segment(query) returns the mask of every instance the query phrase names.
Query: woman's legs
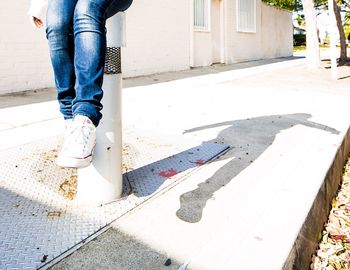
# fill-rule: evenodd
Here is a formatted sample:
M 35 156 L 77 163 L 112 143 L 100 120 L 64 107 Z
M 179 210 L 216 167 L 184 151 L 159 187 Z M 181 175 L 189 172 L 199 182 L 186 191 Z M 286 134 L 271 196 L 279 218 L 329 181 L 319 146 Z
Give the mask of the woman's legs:
M 105 26 L 107 10 L 113 0 L 50 0 L 47 23 L 47 37 L 49 42 L 52 64 L 54 69 L 56 85 L 58 92 L 58 99 L 61 111 L 66 119 L 75 118 L 57 160 L 57 164 L 64 167 L 85 167 L 91 162 L 94 145 L 96 140 L 95 129 L 102 117 L 101 111 L 102 107 L 101 100 L 103 95 L 102 86 L 106 52 L 106 33 Z
M 69 119 L 79 114 L 89 117 L 96 126 L 102 117 L 101 111 L 102 107 L 101 101 L 103 94 L 102 88 L 104 66 L 106 50 L 106 43 L 105 22 L 107 17 L 110 17 L 120 11 L 126 10 L 131 4 L 133 0 L 50 0 L 47 15 L 47 27 L 46 32 L 49 43 L 51 60 L 55 76 L 55 82 L 58 93 L 58 99 L 61 111 L 65 119 Z
M 75 67 L 75 73 L 77 82 L 76 87 L 76 96 L 72 104 L 73 115 L 84 115 L 91 119 L 95 126 L 97 126 L 102 117 L 101 111 L 102 107 L 101 101 L 103 94 L 102 86 L 106 52 L 106 32 L 105 25 L 108 14 L 110 17 L 119 11 L 127 9 L 133 0 L 78 0 L 75 9 L 73 21 L 74 29 L 74 35 L 75 55 L 74 59 Z
M 107 9 L 106 14 L 107 19 L 111 17 L 117 13 L 123 11 L 127 10 L 130 6 L 132 4 L 133 0 L 113 0 Z
M 106 50 L 106 31 L 105 33 L 106 10 L 112 0 L 78 0 L 75 9 L 73 21 L 75 53 L 74 61 L 75 65 L 75 73 L 77 82 L 76 87 L 76 96 L 72 104 L 73 114 L 86 116 L 91 119 L 96 127 L 102 117 L 101 111 L 102 107 L 101 101 L 103 94 L 102 87 Z
M 72 102 L 75 97 L 75 80 L 76 82 L 74 67 L 74 49 L 73 24 L 73 16 L 75 7 L 77 0 L 50 0 L 47 12 L 47 24 L 46 33 L 50 50 L 50 55 L 55 77 L 55 82 L 57 90 L 57 96 L 61 111 L 65 119 L 69 119 L 73 117 L 72 106 Z

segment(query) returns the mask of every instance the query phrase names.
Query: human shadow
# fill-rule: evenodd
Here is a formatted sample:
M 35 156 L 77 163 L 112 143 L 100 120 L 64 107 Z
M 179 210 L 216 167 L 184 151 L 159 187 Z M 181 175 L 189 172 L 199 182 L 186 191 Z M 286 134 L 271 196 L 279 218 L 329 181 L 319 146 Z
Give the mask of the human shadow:
M 185 193 L 180 196 L 180 207 L 176 213 L 177 217 L 186 222 L 195 223 L 201 220 L 203 210 L 208 200 L 212 197 L 214 193 L 227 184 L 236 176 L 251 164 L 272 144 L 275 139 L 277 134 L 296 125 L 302 125 L 313 128 L 320 129 L 333 134 L 339 134 L 339 131 L 333 128 L 307 120 L 312 116 L 310 114 L 296 113 L 298 114 L 278 115 L 266 116 L 247 119 L 224 122 L 195 128 L 185 131 L 185 133 L 192 132 L 229 125 L 230 126 L 218 133 L 217 137 L 208 142 L 225 143 L 231 146 L 230 150 L 220 157 L 220 160 L 234 158 L 224 165 L 209 178 L 199 184 L 197 188 Z

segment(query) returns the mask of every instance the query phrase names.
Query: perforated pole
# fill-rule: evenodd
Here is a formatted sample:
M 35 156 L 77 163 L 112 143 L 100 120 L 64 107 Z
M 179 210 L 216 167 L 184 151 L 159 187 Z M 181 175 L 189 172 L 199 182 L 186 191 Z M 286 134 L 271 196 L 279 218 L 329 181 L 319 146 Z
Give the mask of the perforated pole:
M 102 112 L 103 117 L 97 129 L 97 141 L 92 164 L 86 168 L 78 170 L 78 189 L 76 199 L 80 204 L 97 205 L 110 202 L 120 198 L 122 191 L 122 113 L 121 107 L 122 91 L 121 56 L 121 47 L 123 43 L 124 13 L 119 13 L 107 20 L 106 29 L 107 27 L 107 49 L 104 80 L 103 85 L 104 95 L 102 100 L 103 108 Z

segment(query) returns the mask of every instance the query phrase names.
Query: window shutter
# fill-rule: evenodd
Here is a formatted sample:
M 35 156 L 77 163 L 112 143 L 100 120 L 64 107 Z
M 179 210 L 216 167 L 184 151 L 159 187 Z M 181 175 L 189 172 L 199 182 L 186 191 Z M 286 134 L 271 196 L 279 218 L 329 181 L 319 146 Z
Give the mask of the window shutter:
M 194 24 L 195 30 L 201 30 L 208 31 L 209 29 L 209 3 L 210 3 L 209 0 L 194 0 Z
M 255 33 L 256 31 L 256 0 L 236 0 L 237 2 L 237 31 L 240 32 L 246 32 Z

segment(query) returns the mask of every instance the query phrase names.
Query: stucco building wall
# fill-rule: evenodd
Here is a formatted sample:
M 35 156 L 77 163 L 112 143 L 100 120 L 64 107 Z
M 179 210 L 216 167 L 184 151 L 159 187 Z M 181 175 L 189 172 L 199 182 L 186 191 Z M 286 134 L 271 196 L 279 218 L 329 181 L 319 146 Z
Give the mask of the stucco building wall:
M 126 47 L 122 49 L 122 60 L 123 76 L 128 77 L 155 73 L 159 72 L 189 69 L 190 53 L 190 13 L 189 9 L 190 1 L 186 0 L 154 0 L 150 1 L 144 0 L 136 0 L 126 13 Z M 18 0 L 14 1 L 0 1 L 0 15 L 3 22 L 0 26 L 0 30 L 2 34 L 0 41 L 0 94 L 28 90 L 54 87 L 54 79 L 50 61 L 48 47 L 44 29 L 36 30 L 32 27 L 26 14 L 29 6 L 29 0 Z
M 127 11 L 126 18 L 126 46 L 122 51 L 122 63 L 123 73 L 125 77 L 129 77 L 167 71 L 185 70 L 189 68 L 190 54 L 190 1 L 186 0 L 151 0 L 134 0 L 132 7 Z
M 213 31 L 208 31 L 204 32 L 194 31 L 193 37 L 194 41 L 194 53 L 193 57 L 194 66 L 204 66 L 219 62 L 228 64 L 238 62 L 261 59 L 292 56 L 293 52 L 292 13 L 272 6 L 267 5 L 258 0 L 256 2 L 256 32 L 252 33 L 237 32 L 237 5 L 236 0 L 221 0 L 221 11 L 220 16 L 222 20 L 212 13 L 210 25 L 211 23 L 212 28 L 219 24 L 223 21 L 220 26 L 222 33 L 221 41 L 218 37 L 213 37 Z M 213 59 L 213 50 L 214 42 L 216 42 L 215 47 L 219 41 L 222 48 L 222 57 L 220 61 Z M 211 0 L 211 6 L 218 6 L 218 0 Z
M 257 7 L 256 20 L 256 33 L 249 33 L 237 32 L 236 9 L 236 5 L 235 1 L 228 1 L 228 7 L 227 20 L 228 24 L 227 31 L 227 42 L 226 63 L 232 63 L 251 60 L 291 56 L 293 53 L 293 36 L 292 17 L 291 12 L 285 11 L 272 6 L 267 5 L 258 0 L 256 2 Z
M 236 28 L 236 0 L 212 0 L 213 8 L 211 12 L 211 17 L 217 19 L 212 23 L 209 32 L 201 32 L 193 31 L 193 0 L 136 0 L 126 13 L 126 47 L 122 49 L 122 68 L 124 77 L 130 77 L 155 73 L 188 69 L 192 66 L 205 66 L 210 65 L 214 62 L 230 63 L 251 60 L 287 56 L 292 55 L 292 17 L 290 13 L 261 3 L 261 0 L 257 0 L 257 30 L 256 34 L 244 33 L 237 33 Z M 3 22 L 0 26 L 1 35 L 0 44 L 0 94 L 28 90 L 54 87 L 54 79 L 50 61 L 48 47 L 44 29 L 37 30 L 33 29 L 26 14 L 29 6 L 29 0 L 0 1 L 0 15 Z M 211 31 L 215 31 L 214 35 Z
M 54 81 L 49 58 L 49 53 L 44 30 L 34 30 L 29 21 L 27 13 L 30 1 L 26 0 L 17 0 L 15 1 L 0 1 L 0 16 L 2 20 L 0 27 L 1 38 L 0 39 L 0 93 L 15 92 L 32 89 L 41 89 L 53 86 Z
M 208 66 L 212 64 L 213 63 L 212 54 L 212 39 L 211 32 L 201 31 L 196 31 L 193 33 L 194 37 L 194 51 L 193 49 L 194 55 L 193 54 L 194 62 L 194 67 Z

